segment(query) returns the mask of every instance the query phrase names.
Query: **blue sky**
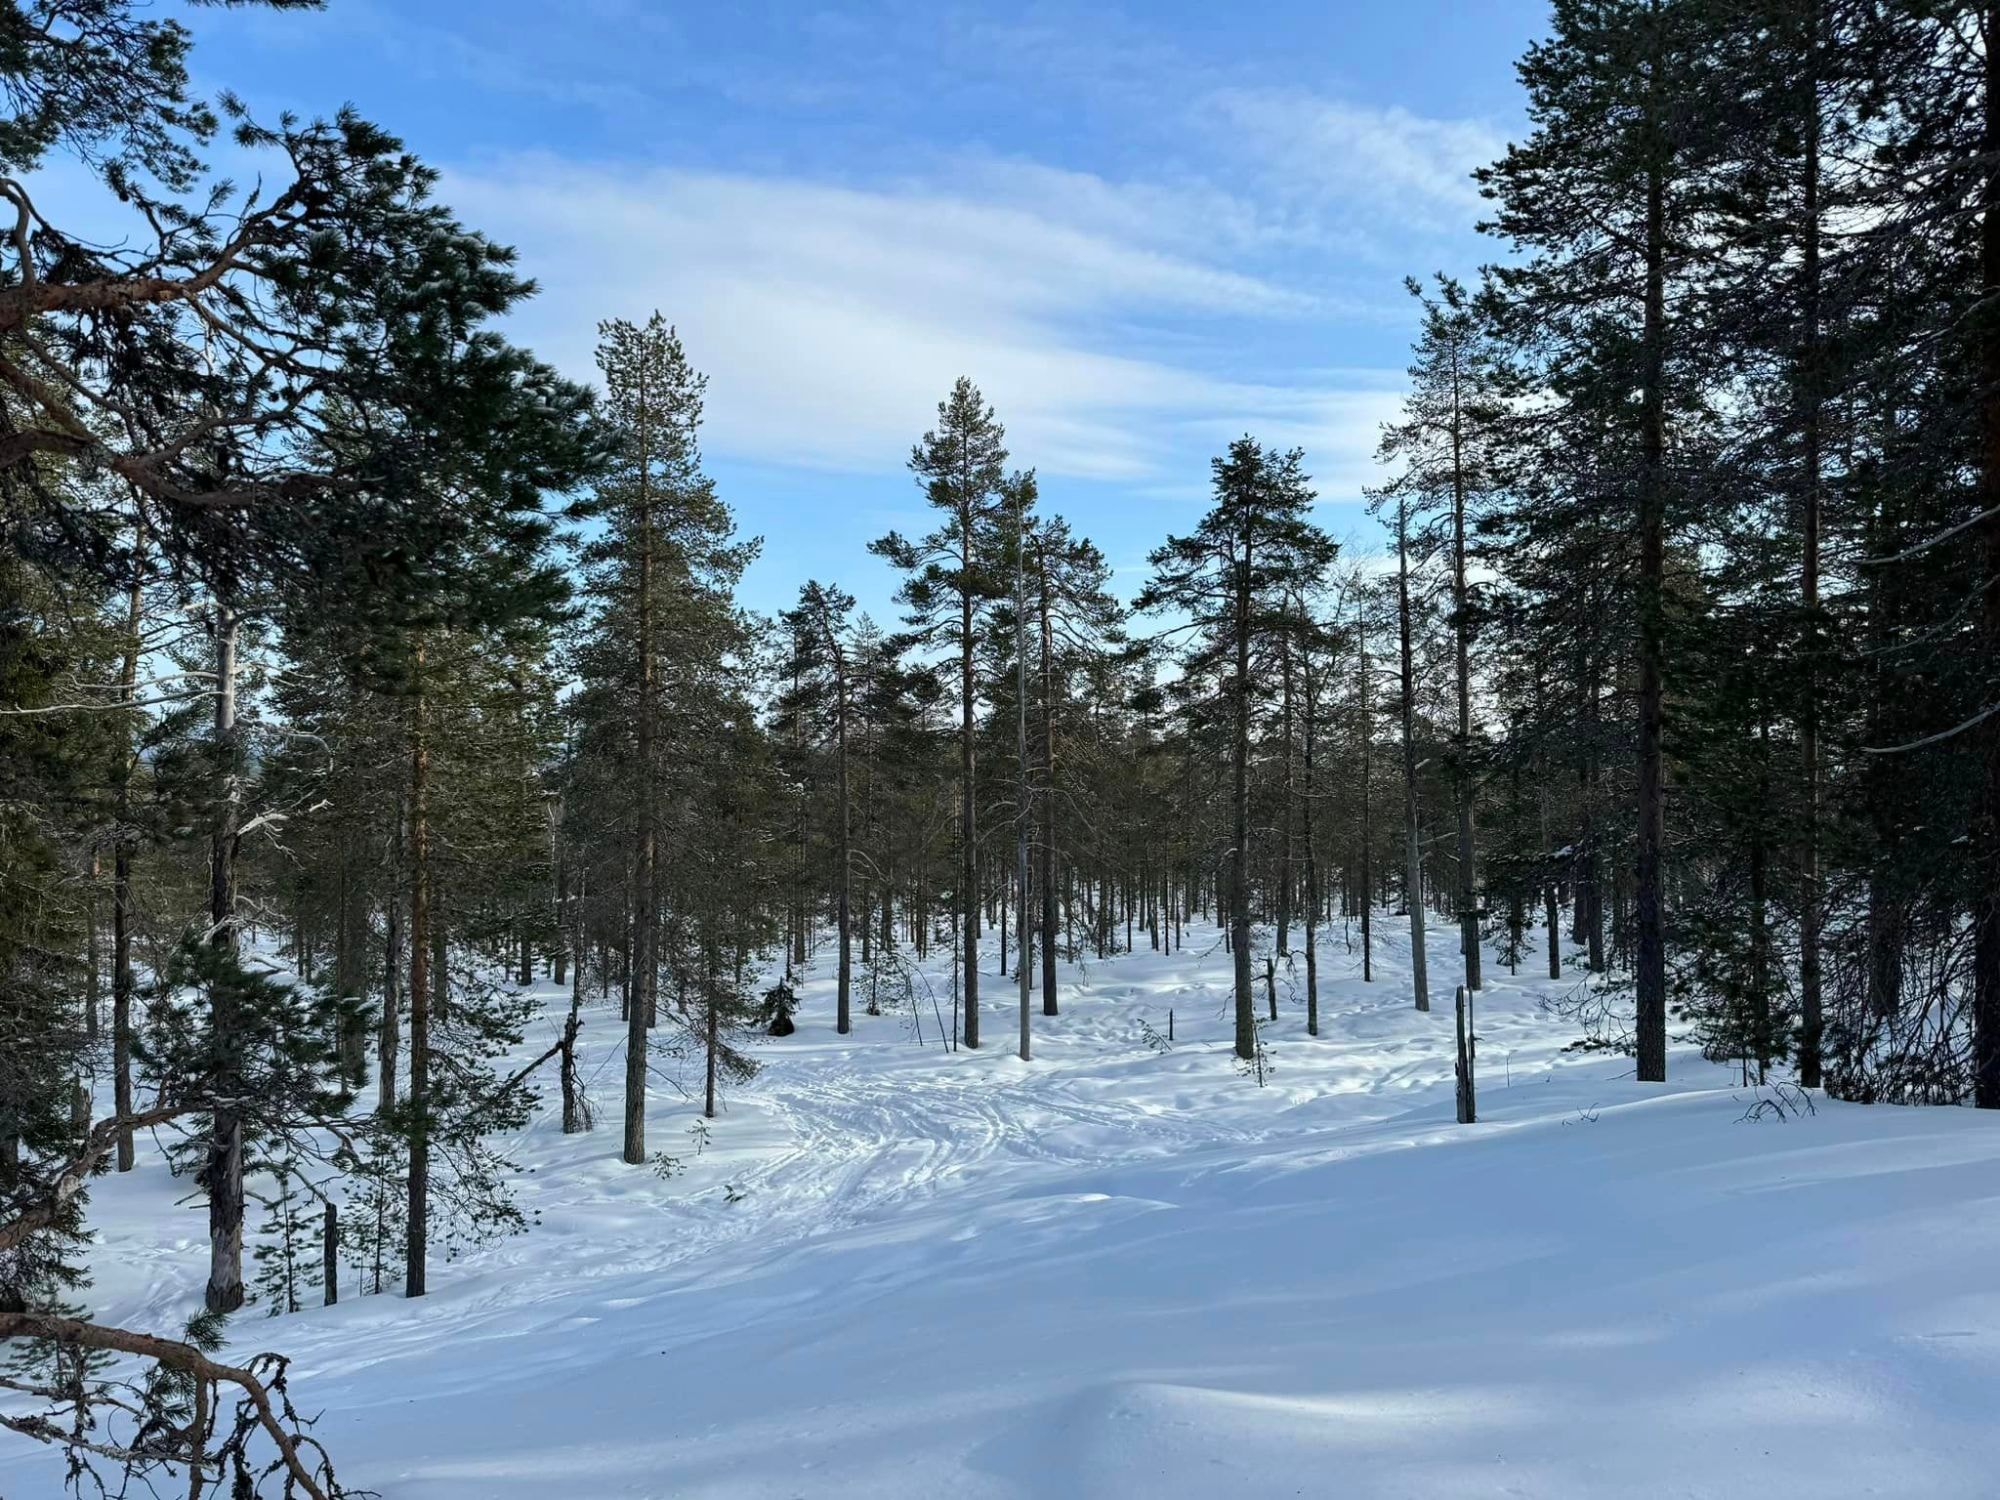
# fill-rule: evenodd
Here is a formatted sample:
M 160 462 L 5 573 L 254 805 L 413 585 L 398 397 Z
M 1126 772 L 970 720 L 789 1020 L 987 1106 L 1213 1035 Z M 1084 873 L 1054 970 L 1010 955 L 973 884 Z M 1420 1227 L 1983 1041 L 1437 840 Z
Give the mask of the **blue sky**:
M 471 224 L 515 245 L 543 291 L 513 332 L 569 372 L 587 378 L 598 319 L 665 312 L 709 377 L 708 466 L 765 552 L 746 584 L 748 603 L 776 608 L 810 575 L 842 583 L 885 616 L 891 582 L 864 545 L 887 527 L 926 524 L 904 460 L 955 375 L 970 374 L 999 409 L 1017 463 L 1039 469 L 1043 500 L 1100 542 L 1131 592 L 1150 546 L 1200 513 L 1210 457 L 1240 431 L 1305 448 L 1330 529 L 1371 547 L 1377 534 L 1358 504 L 1378 423 L 1392 411 L 1414 323 L 1403 275 L 1472 271 L 1495 250 L 1471 231 L 1480 207 L 1465 175 L 1522 129 L 1512 63 L 1543 22 L 1542 0 L 1101 4 L 645 3 L 641 0 L 336 0 L 320 15 L 197 10 L 195 72 L 204 89 L 235 88 L 261 115 L 355 104 L 445 172 L 445 195 Z

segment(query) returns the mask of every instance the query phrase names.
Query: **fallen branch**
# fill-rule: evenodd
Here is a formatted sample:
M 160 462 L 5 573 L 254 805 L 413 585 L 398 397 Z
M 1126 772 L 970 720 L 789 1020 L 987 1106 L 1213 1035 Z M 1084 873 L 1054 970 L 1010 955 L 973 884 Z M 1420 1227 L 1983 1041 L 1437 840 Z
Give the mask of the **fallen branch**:
M 31 1234 L 57 1224 L 66 1208 L 116 1146 L 119 1137 L 126 1132 L 142 1130 L 199 1111 L 203 1106 L 186 1102 L 158 1107 L 129 1116 L 109 1118 L 90 1128 L 79 1151 L 59 1169 L 39 1202 L 32 1202 L 13 1210 L 13 1216 L 0 1223 L 0 1253 L 19 1247 Z
M 330 1461 L 322 1446 L 304 1432 L 284 1390 L 285 1361 L 276 1355 L 260 1355 L 248 1368 L 221 1363 L 191 1343 L 40 1312 L 0 1312 L 0 1341 L 35 1338 L 78 1349 L 137 1356 L 194 1381 L 195 1417 L 185 1428 L 168 1431 L 169 1442 L 158 1452 L 141 1438 L 125 1445 L 105 1440 L 78 1442 L 78 1431 L 45 1417 L 0 1417 L 0 1425 L 39 1441 L 112 1459 L 131 1468 L 176 1462 L 221 1473 L 225 1462 L 233 1462 L 240 1483 L 256 1484 L 246 1452 L 249 1437 L 260 1431 L 278 1451 L 278 1462 L 270 1467 L 284 1471 L 284 1496 L 318 1500 L 338 1500 L 346 1494 L 335 1481 Z M 242 1395 L 236 1429 L 211 1451 L 207 1441 L 215 1399 L 224 1385 L 235 1387 Z M 71 1401 L 90 1401 L 88 1396 L 71 1395 Z

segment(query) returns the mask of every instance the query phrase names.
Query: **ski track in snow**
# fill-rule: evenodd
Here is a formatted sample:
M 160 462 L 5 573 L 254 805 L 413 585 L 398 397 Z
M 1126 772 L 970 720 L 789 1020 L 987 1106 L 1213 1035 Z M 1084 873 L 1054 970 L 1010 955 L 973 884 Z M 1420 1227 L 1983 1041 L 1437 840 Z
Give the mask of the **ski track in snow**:
M 763 1074 L 733 1094 L 699 1155 L 688 1131 L 698 1111 L 665 1085 L 651 1097 L 648 1146 L 682 1159 L 671 1181 L 617 1161 L 621 1026 L 614 1007 L 589 1009 L 583 1068 L 603 1117 L 595 1133 L 563 1138 L 553 1101 L 515 1144 L 535 1231 L 433 1265 L 431 1297 L 363 1296 L 346 1266 L 340 1307 L 233 1322 L 235 1349 L 282 1348 L 346 1480 L 395 1500 L 627 1496 L 1178 1500 L 1182 1497 L 1725 1497 L 1799 1488 L 1822 1497 L 2000 1495 L 2000 1286 L 2000 1134 L 1984 1115 L 1828 1105 L 1800 1121 L 1742 1123 L 1752 1092 L 1683 1047 L 1666 1088 L 1635 1085 L 1626 1059 L 1564 1050 L 1576 1033 L 1541 1004 L 1578 981 L 1547 982 L 1538 951 L 1511 977 L 1489 955 L 1479 1009 L 1481 1125 L 1452 1122 L 1452 931 L 1432 932 L 1433 1013 L 1409 1006 L 1406 931 L 1384 913 L 1372 985 L 1339 925 L 1322 934 L 1321 1037 L 1305 1037 L 1300 973 L 1282 971 L 1267 1088 L 1242 1075 L 1229 1051 L 1228 961 L 1212 928 L 1189 928 L 1187 950 L 1063 966 L 1063 1016 L 1034 1015 L 1035 1061 L 1017 1060 L 1013 979 L 982 975 L 984 1049 L 946 1051 L 927 1013 L 920 1047 L 904 1018 L 857 1015 L 852 1037 L 833 1035 L 830 954 L 810 971 L 796 1036 L 759 1045 Z M 199 1301 L 206 1224 L 148 1149 L 138 1172 L 93 1188 L 95 1312 L 106 1319 L 171 1331 Z M 36 1500 L 60 1489 L 48 1459 L 0 1438 L 0 1496 Z M 1162 1053 L 1145 1044 L 1141 1019 L 1163 1033 L 1172 1007 L 1177 1041 Z

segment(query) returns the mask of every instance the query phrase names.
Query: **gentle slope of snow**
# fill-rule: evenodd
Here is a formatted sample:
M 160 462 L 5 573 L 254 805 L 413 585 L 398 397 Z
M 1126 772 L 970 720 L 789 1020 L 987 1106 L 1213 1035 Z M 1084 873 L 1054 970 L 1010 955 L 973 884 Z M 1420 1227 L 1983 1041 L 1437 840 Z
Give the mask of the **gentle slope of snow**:
M 917 1045 L 900 1017 L 859 1018 L 852 1038 L 833 1036 L 827 960 L 814 971 L 797 1036 L 760 1047 L 765 1073 L 733 1098 L 698 1161 L 687 1131 L 695 1111 L 663 1086 L 652 1115 L 653 1143 L 687 1162 L 672 1182 L 618 1163 L 615 1126 L 564 1139 L 552 1107 L 519 1144 L 540 1229 L 433 1270 L 430 1298 L 353 1297 L 332 1309 L 235 1322 L 237 1342 L 294 1354 L 293 1388 L 349 1481 L 397 1500 L 627 1496 L 1209 1500 L 1216 1496 L 1479 1497 L 1987 1496 L 2000 1492 L 2000 1121 L 1968 1111 L 1820 1106 L 1814 1116 L 1751 1122 L 1733 1073 L 1677 1050 L 1669 1086 L 1638 1086 L 1623 1059 L 1564 1053 L 1573 1034 L 1538 1002 L 1572 987 L 1496 972 L 1479 1001 L 1482 1123 L 1452 1122 L 1450 989 L 1427 1017 L 1409 1008 L 1398 924 L 1383 916 L 1373 985 L 1337 929 L 1323 936 L 1322 1038 L 1304 1036 L 1302 1005 L 1282 995 L 1268 1088 L 1240 1075 L 1228 1051 L 1227 958 L 1204 927 L 1181 955 L 1140 954 L 1067 970 L 1064 1016 L 1036 1019 L 1036 1061 L 1013 1058 L 1012 981 L 985 976 L 989 1047 L 977 1054 Z M 205 1223 L 150 1156 L 137 1174 L 96 1188 L 100 1316 L 172 1329 L 198 1299 Z M 586 1034 L 602 1112 L 616 1115 L 616 1010 L 594 1010 Z M 54 1494 L 55 1469 L 16 1445 L 0 1451 L 0 1494 Z M 1141 1018 L 1164 1033 L 1171 1007 L 1178 1041 L 1164 1054 L 1144 1044 Z M 1457 958 L 1441 933 L 1430 970 L 1448 977 Z

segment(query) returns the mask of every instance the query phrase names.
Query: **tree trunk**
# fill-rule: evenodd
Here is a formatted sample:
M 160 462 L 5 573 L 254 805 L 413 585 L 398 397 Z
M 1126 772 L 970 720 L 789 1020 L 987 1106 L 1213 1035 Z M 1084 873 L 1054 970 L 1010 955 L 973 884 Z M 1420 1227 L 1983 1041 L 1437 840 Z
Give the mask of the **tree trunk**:
M 1230 926 L 1234 974 L 1235 1052 L 1238 1059 L 1255 1060 L 1257 1043 L 1251 960 L 1248 864 L 1249 820 L 1250 676 L 1249 670 L 1252 563 L 1252 538 L 1246 521 L 1235 583 L 1235 659 L 1232 689 L 1233 736 L 1231 763 L 1232 783 L 1232 844 L 1230 862 Z
M 584 877 L 580 872 L 569 903 L 570 939 L 574 947 L 570 1002 L 562 1036 L 560 1078 L 563 1100 L 563 1129 L 565 1134 L 578 1133 L 587 1128 L 582 1097 L 576 1074 L 576 1042 L 582 1025 L 580 1013 L 585 989 L 585 928 L 583 911 Z
M 1317 982 L 1317 929 L 1321 902 L 1314 822 L 1317 699 L 1311 659 L 1308 654 L 1304 663 L 1305 710 L 1304 714 L 1302 828 L 1304 859 L 1305 902 L 1304 926 L 1307 1011 L 1307 1031 L 1309 1036 L 1319 1036 L 1319 1016 Z
M 1405 900 L 1410 929 L 1412 980 L 1416 1010 L 1428 1012 L 1430 1008 L 1427 980 L 1427 957 L 1423 901 L 1417 765 L 1414 737 L 1414 673 L 1407 534 L 1407 501 L 1399 496 L 1397 527 L 1398 559 L 1398 604 L 1401 666 L 1401 704 L 1405 830 Z
M 1641 461 L 1638 489 L 1639 572 L 1638 591 L 1637 854 L 1634 892 L 1637 1078 L 1644 1083 L 1666 1079 L 1666 997 L 1663 889 L 1664 802 L 1663 711 L 1666 464 L 1665 357 L 1665 164 L 1656 143 L 1646 174 L 1647 213 L 1641 391 Z M 1657 141 L 1663 101 L 1649 97 L 1647 128 Z
M 234 871 L 240 811 L 239 749 L 236 730 L 236 697 L 238 618 L 228 606 L 218 604 L 215 615 L 216 683 L 214 738 L 219 764 L 218 806 L 211 846 L 210 943 L 233 955 L 237 946 Z M 210 1312 L 231 1312 L 243 1306 L 242 1258 L 244 1201 L 242 1120 L 235 1109 L 224 1106 L 214 1112 L 203 1181 L 207 1191 L 211 1256 L 204 1303 Z M 218 995 L 212 1022 L 224 1060 L 224 1091 L 238 1064 L 236 1021 L 227 1004 Z
M 1457 1060 L 1456 1070 L 1457 1121 L 1462 1124 L 1476 1123 L 1476 1102 L 1474 1069 L 1476 1048 L 1471 995 L 1465 987 L 1459 986 L 1455 995 Z
M 1805 618 L 1800 723 L 1800 747 L 1804 785 L 1804 825 L 1801 852 L 1799 1081 L 1805 1088 L 1822 1085 L 1823 1008 L 1821 950 L 1823 900 L 1820 848 L 1822 793 L 1819 686 L 1822 469 L 1820 276 L 1821 272 L 1820 171 L 1822 136 L 1818 72 L 1820 37 L 1819 0 L 1806 0 L 1804 7 L 1807 106 L 1804 135 L 1801 271 L 1803 338 L 1801 352 L 1801 460 L 1803 472 L 1802 561 L 1802 605 Z
M 1357 638 L 1359 671 L 1358 696 L 1361 748 L 1359 882 L 1358 903 L 1362 940 L 1364 982 L 1372 982 L 1372 915 L 1373 895 L 1372 872 L 1372 764 L 1373 730 L 1370 686 L 1372 669 L 1367 649 L 1365 619 L 1357 619 Z M 1413 970 L 1420 977 L 1424 972 L 1421 948 L 1413 953 Z M 1429 1004 L 1420 980 L 1418 992 L 1426 1009 Z
M 1293 758 L 1293 676 L 1290 630 L 1280 634 L 1281 726 L 1280 851 L 1277 890 L 1275 952 L 1280 955 L 1289 955 L 1293 900 L 1292 875 L 1294 857 L 1293 834 L 1295 792 Z
M 837 677 L 836 788 L 838 811 L 836 917 L 838 933 L 837 1032 L 844 1035 L 851 1031 L 850 1015 L 852 960 L 850 804 L 847 747 L 848 693 L 844 661 L 837 642 L 834 647 Z
M 707 980 L 709 991 L 707 999 L 705 1023 L 706 1057 L 704 1107 L 704 1118 L 713 1119 L 716 1114 L 718 1050 L 719 1046 L 719 1008 L 713 986 L 720 981 L 712 971 Z
M 1895 790 L 1903 773 L 1890 756 L 1868 756 L 1863 775 L 1871 839 L 1868 852 L 1866 937 L 1867 945 L 1867 995 L 1870 1014 L 1883 1020 L 1900 1012 L 1903 962 L 1902 907 L 1895 877 L 1900 822 L 1895 811 Z M 1866 732 L 1869 745 L 1888 744 L 1891 731 L 1890 698 L 1902 679 L 1888 652 L 1895 635 L 1892 620 L 1899 608 L 1893 568 L 1869 569 L 1867 657 L 1873 662 L 1867 695 Z M 1885 489 L 1869 523 L 1866 546 L 1870 556 L 1892 556 L 1899 547 L 1900 528 L 1891 505 L 1892 489 Z
M 975 813 L 975 726 L 972 554 L 974 523 L 969 498 L 961 500 L 960 515 L 962 549 L 960 667 L 961 709 L 960 742 L 961 782 L 959 833 L 960 847 L 960 908 L 962 912 L 963 1045 L 976 1050 L 980 1044 L 978 953 L 980 924 Z
M 1014 646 L 1016 661 L 1016 749 L 1017 753 L 1016 874 L 1019 955 L 1016 966 L 1019 1020 L 1019 1056 L 1024 1062 L 1031 1059 L 1031 982 L 1034 951 L 1030 935 L 1031 913 L 1030 831 L 1034 815 L 1029 748 L 1027 696 L 1029 679 L 1026 655 L 1026 539 L 1024 519 L 1018 503 L 1015 521 Z
M 100 912 L 101 856 L 93 851 L 88 877 L 86 906 L 86 966 L 83 1014 L 85 1037 L 91 1044 L 98 1040 L 101 1002 L 101 955 Z
M 330 1306 L 337 1305 L 339 1298 L 338 1277 L 339 1265 L 338 1209 L 332 1201 L 326 1201 L 323 1212 L 322 1246 L 323 1305 Z
M 386 904 L 384 994 L 378 1032 L 378 1116 L 386 1120 L 394 1110 L 397 1101 L 401 998 L 400 993 L 403 938 L 402 906 L 396 886 L 401 879 L 407 844 L 407 794 L 398 793 L 391 839 L 391 868 L 395 875 Z
M 417 679 L 413 695 L 410 773 L 410 979 L 409 1120 L 405 1287 L 405 1297 L 421 1297 L 426 1290 L 429 1149 L 430 1145 L 429 1034 L 433 985 L 428 970 L 431 959 L 428 799 L 429 768 L 425 692 L 423 683 L 424 649 L 420 642 L 413 655 Z
M 1579 882 L 1576 910 L 1586 948 L 1586 964 L 1591 973 L 1600 973 L 1606 970 L 1603 909 L 1603 864 L 1598 847 L 1596 813 L 1597 789 L 1599 781 L 1598 740 L 1600 725 L 1600 666 L 1594 660 L 1588 664 L 1585 702 L 1586 728 L 1580 777 Z
M 1056 866 L 1054 703 L 1054 677 L 1052 604 L 1046 552 L 1038 554 L 1041 699 L 1044 792 L 1041 809 L 1043 855 L 1041 865 L 1041 919 L 1042 1015 L 1052 1017 L 1058 1014 L 1056 933 L 1058 929 Z
M 1475 993 L 1482 987 L 1478 895 L 1473 822 L 1472 733 L 1469 652 L 1470 625 L 1466 554 L 1466 485 L 1457 351 L 1454 347 L 1451 432 L 1453 477 L 1453 566 L 1454 634 L 1458 720 L 1454 778 L 1457 825 L 1458 865 L 1457 903 L 1466 987 Z
M 132 1002 L 135 986 L 132 956 L 133 895 L 131 782 L 137 753 L 134 738 L 136 703 L 136 676 L 140 645 L 142 590 L 136 579 L 128 589 L 125 655 L 122 662 L 120 699 L 128 716 L 121 725 L 117 803 L 118 826 L 113 854 L 113 951 L 112 955 L 114 1110 L 119 1119 L 129 1119 L 134 1111 L 132 1076 Z M 136 1161 L 134 1133 L 127 1128 L 120 1130 L 116 1151 L 116 1168 L 120 1173 L 132 1170 Z
M 449 997 L 449 932 L 444 912 L 433 891 L 430 920 L 431 961 L 430 966 L 431 1001 L 428 1019 L 435 1024 L 444 1024 L 448 1013 Z
M 630 945 L 632 981 L 628 1002 L 624 1100 L 623 1161 L 636 1165 L 646 1162 L 646 1101 L 649 1027 L 653 1020 L 658 964 L 655 947 L 658 905 L 656 881 L 657 844 L 656 739 L 657 692 L 653 610 L 654 543 L 646 428 L 641 423 L 640 490 L 637 498 L 639 542 L 637 613 L 639 688 L 637 739 L 637 841 Z
M 1761 822 L 1752 830 L 1749 853 L 1750 993 L 1751 1054 L 1756 1060 L 1756 1082 L 1760 1085 L 1766 1082 L 1768 1074 L 1771 1028 L 1768 905 L 1768 855 L 1765 835 Z

